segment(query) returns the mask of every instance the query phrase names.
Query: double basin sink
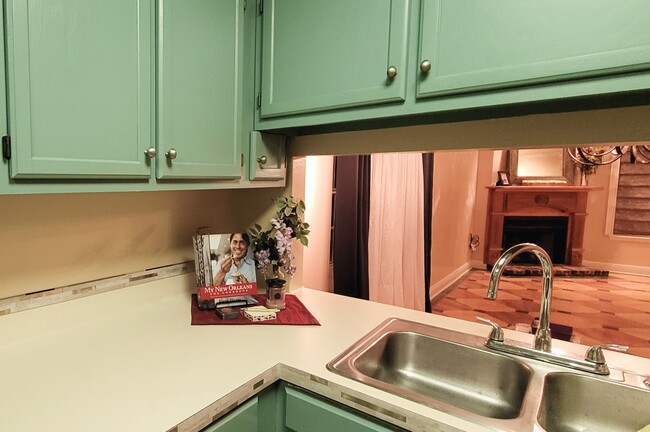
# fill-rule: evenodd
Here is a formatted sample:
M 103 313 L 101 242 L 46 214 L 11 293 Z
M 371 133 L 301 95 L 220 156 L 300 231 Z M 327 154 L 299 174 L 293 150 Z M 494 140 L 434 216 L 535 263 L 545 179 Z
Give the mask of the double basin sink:
M 644 388 L 641 376 L 631 373 L 615 370 L 605 378 L 533 360 L 492 351 L 484 347 L 485 338 L 393 318 L 387 320 L 327 365 L 331 371 L 366 384 L 497 430 L 511 431 L 544 430 L 548 432 L 579 431 L 637 431 L 650 423 L 650 389 Z

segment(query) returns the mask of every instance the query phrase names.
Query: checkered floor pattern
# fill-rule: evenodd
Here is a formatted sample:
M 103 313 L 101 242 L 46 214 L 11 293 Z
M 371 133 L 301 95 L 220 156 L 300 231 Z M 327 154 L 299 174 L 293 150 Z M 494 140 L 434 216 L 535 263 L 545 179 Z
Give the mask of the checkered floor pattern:
M 586 345 L 613 343 L 630 346 L 629 354 L 650 358 L 650 277 L 616 274 L 610 274 L 608 278 L 554 278 L 551 308 L 551 322 L 573 327 L 573 341 Z M 541 283 L 541 277 L 502 277 L 498 297 L 495 301 L 485 299 L 489 276 L 487 271 L 473 270 L 464 279 L 432 301 L 433 313 L 474 321 L 477 315 L 488 317 L 503 326 L 513 328 L 516 323 L 530 323 L 539 314 Z

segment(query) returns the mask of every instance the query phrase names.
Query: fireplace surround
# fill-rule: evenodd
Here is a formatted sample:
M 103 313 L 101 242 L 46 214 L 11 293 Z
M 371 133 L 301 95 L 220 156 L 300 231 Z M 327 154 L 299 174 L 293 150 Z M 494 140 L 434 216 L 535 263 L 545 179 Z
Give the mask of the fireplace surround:
M 484 244 L 484 263 L 489 267 L 493 266 L 504 250 L 510 244 L 504 244 L 504 226 L 506 226 L 505 238 L 506 242 L 562 242 L 546 251 L 552 256 L 554 263 L 560 263 L 572 266 L 581 266 L 583 259 L 583 245 L 588 193 L 593 187 L 577 186 L 549 185 L 551 186 L 488 186 L 488 205 L 486 227 L 486 240 Z M 550 228 L 552 221 L 565 225 L 565 235 L 561 233 L 562 228 Z M 510 234 L 513 220 L 518 230 L 514 238 Z M 530 222 L 530 226 L 526 226 L 526 221 Z

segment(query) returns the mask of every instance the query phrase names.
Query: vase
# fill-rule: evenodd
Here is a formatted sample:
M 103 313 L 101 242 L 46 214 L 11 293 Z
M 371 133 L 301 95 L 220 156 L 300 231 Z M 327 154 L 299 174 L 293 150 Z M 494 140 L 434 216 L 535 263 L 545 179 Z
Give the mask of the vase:
M 276 309 L 283 310 L 286 305 L 285 300 L 286 282 L 284 279 L 276 278 L 266 279 L 266 297 L 267 295 L 266 307 L 270 309 Z

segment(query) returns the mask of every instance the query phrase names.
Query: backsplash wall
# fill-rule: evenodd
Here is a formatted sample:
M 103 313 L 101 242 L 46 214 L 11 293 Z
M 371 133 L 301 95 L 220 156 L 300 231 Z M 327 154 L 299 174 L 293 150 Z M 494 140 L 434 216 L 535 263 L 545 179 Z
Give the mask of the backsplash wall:
M 285 193 L 285 188 L 266 189 L 113 193 L 26 195 L 0 195 L 0 298 L 8 297 L 193 260 L 191 238 L 198 226 L 210 226 L 214 232 L 230 232 L 249 227 L 257 221 L 267 221 L 274 210 L 272 199 Z

